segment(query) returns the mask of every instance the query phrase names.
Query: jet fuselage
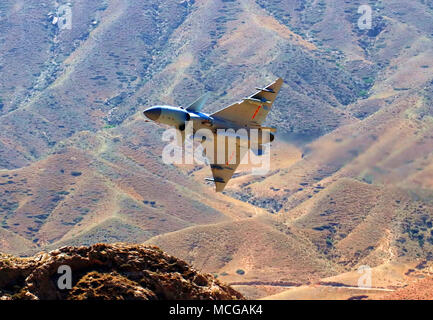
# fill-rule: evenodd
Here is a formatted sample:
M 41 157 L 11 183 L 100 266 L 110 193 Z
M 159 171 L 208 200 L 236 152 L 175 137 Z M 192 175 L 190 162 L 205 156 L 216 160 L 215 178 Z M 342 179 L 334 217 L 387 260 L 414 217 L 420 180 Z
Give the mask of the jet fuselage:
M 209 163 L 212 171 L 213 178 L 205 180 L 214 181 L 217 193 L 223 191 L 227 183 L 232 177 L 244 157 L 251 151 L 257 156 L 270 155 L 264 152 L 265 145 L 274 140 L 274 135 L 270 132 L 275 132 L 277 128 L 262 127 L 283 83 L 283 79 L 279 78 L 270 84 L 262 88 L 257 88 L 255 93 L 211 114 L 200 112 L 207 102 L 208 94 L 203 95 L 186 108 L 163 105 L 151 107 L 143 111 L 144 115 L 154 122 L 171 126 L 181 131 L 179 142 L 186 147 L 186 142 L 191 136 L 194 141 L 202 143 L 206 152 L 205 156 L 210 159 Z M 172 163 L 169 156 L 168 163 Z M 269 170 L 269 165 L 265 166 Z
M 194 132 L 202 128 L 207 128 L 214 132 L 218 129 L 226 129 L 230 128 L 237 130 L 241 128 L 240 126 L 228 120 L 210 116 L 209 114 L 187 110 L 182 107 L 166 106 L 154 106 L 145 110 L 143 113 L 146 117 L 155 122 L 172 126 L 182 131 L 185 129 L 186 122 L 191 121 L 193 125 Z

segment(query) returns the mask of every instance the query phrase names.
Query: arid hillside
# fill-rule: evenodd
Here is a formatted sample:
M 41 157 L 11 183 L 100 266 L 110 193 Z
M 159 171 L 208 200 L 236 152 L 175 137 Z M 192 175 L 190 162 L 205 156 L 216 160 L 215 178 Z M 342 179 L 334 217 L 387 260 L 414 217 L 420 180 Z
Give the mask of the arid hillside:
M 233 285 L 247 297 L 262 298 L 377 298 L 387 290 L 397 290 L 413 282 L 415 268 L 433 260 L 433 4 L 426 0 L 367 1 L 372 10 L 372 27 L 362 31 L 358 25 L 360 1 L 304 0 L 128 1 L 124 0 L 58 1 L 71 9 L 71 29 L 61 29 L 56 3 L 4 0 L 0 7 L 0 252 L 24 256 L 60 247 L 119 242 L 152 244 Z M 208 167 L 189 165 L 169 165 L 162 163 L 163 128 L 143 121 L 142 109 L 154 104 L 187 105 L 206 91 L 212 94 L 204 111 L 209 113 L 251 94 L 255 87 L 266 85 L 279 76 L 286 80 L 265 124 L 278 127 L 277 139 L 271 145 L 271 172 L 262 176 L 251 176 L 248 166 L 241 167 L 222 194 L 215 194 L 213 185 L 203 180 L 212 174 Z M 339 288 L 356 286 L 357 269 L 367 264 L 373 271 L 373 291 Z

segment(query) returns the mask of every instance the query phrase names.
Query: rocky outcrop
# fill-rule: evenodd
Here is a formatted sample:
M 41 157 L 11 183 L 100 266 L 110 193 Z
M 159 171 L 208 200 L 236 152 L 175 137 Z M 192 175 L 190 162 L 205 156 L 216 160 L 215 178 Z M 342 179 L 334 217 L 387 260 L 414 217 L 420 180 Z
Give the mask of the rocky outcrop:
M 117 300 L 132 299 L 145 300 L 176 299 L 210 299 L 214 300 L 243 299 L 242 295 L 227 285 L 221 283 L 211 275 L 200 273 L 185 262 L 167 254 L 156 247 L 140 245 L 129 245 L 128 244 L 98 244 L 88 247 L 64 247 L 47 253 L 43 252 L 29 258 L 18 258 L 8 255 L 0 255 L 0 299 L 6 300 L 15 299 L 55 299 L 78 300 L 90 299 Z M 66 280 L 69 270 L 71 275 L 70 287 Z M 65 289 L 62 285 L 69 287 Z

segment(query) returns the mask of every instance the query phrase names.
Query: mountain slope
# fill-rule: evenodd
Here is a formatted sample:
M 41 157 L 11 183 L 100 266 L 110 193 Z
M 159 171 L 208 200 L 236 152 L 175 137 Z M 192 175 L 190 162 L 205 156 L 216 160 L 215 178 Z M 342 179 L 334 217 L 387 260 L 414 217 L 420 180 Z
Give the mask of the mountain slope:
M 231 1 L 79 1 L 71 1 L 73 19 L 72 30 L 60 30 L 53 20 L 57 6 L 33 1 L 4 1 L 0 4 L 1 50 L 0 60 L 0 251 L 24 255 L 60 246 L 119 241 L 157 243 L 166 250 L 239 286 L 248 296 L 257 298 L 287 290 L 287 285 L 299 285 L 305 297 L 312 293 L 310 285 L 349 273 L 366 263 L 376 271 L 393 264 L 406 273 L 407 265 L 432 259 L 433 89 L 432 69 L 433 47 L 433 8 L 430 1 L 368 1 L 373 10 L 373 27 L 369 30 L 358 29 L 358 2 L 330 0 L 310 1 L 247 0 Z M 209 168 L 192 165 L 178 166 L 163 164 L 161 156 L 165 144 L 160 140 L 164 128 L 142 121 L 141 109 L 156 104 L 186 105 L 207 90 L 213 94 L 204 112 L 212 112 L 251 93 L 255 87 L 267 84 L 281 75 L 286 81 L 266 123 L 279 128 L 271 150 L 271 170 L 264 176 L 251 176 L 247 166 L 240 169 L 223 194 L 214 194 L 213 187 L 202 180 L 211 174 Z M 324 294 L 331 298 L 334 288 L 326 288 Z M 405 286 L 406 277 L 392 286 Z M 292 290 L 281 297 L 294 297 Z M 388 282 L 382 289 L 394 290 Z M 354 297 L 343 292 L 339 297 Z

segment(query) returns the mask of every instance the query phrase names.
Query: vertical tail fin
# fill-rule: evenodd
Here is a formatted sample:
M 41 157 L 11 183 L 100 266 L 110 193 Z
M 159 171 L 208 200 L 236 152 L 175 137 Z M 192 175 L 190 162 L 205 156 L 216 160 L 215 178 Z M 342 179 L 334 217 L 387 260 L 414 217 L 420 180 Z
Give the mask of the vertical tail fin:
M 204 106 L 207 101 L 209 96 L 209 93 L 210 92 L 206 93 L 199 98 L 188 107 L 187 106 L 186 110 L 194 112 L 200 112 L 201 110 Z

